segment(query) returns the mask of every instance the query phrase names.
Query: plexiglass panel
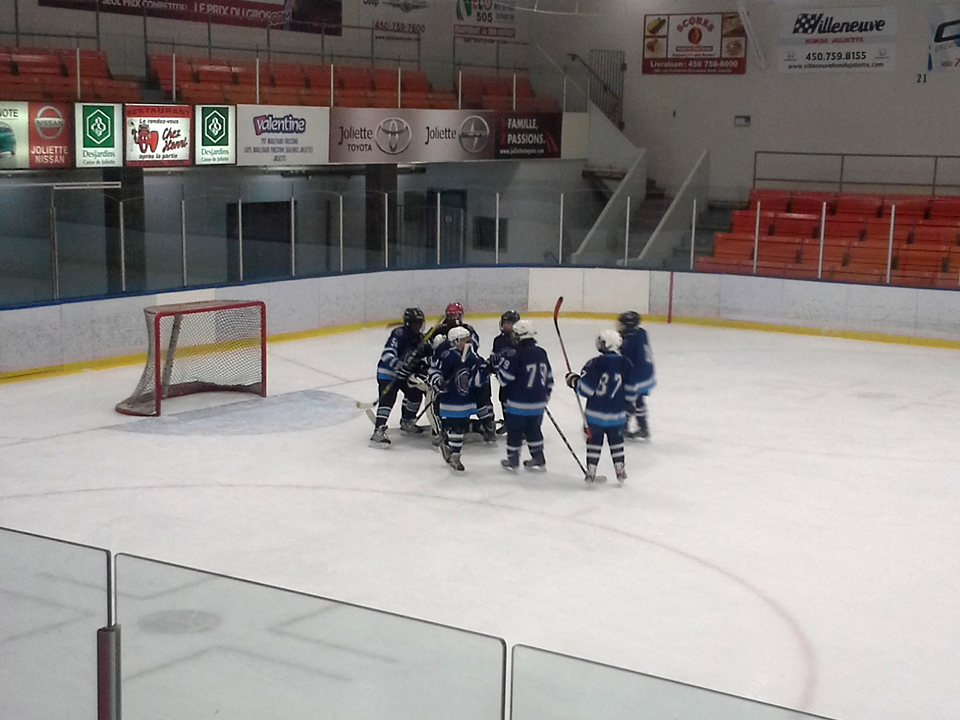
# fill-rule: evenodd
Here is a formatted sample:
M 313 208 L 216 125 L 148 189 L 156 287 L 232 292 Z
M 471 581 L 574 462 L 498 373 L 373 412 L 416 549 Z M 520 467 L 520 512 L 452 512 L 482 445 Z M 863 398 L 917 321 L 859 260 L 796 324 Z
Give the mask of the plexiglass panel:
M 48 187 L 4 187 L 0 192 L 0 295 L 0 305 L 15 305 L 52 300 L 54 296 L 53 267 L 52 222 L 52 189 Z
M 513 651 L 512 704 L 511 720 L 636 720 L 640 718 L 655 720 L 672 720 L 679 717 L 685 720 L 808 720 L 819 717 L 797 711 L 761 703 L 655 677 L 524 646 L 514 646 Z
M 123 627 L 123 711 L 127 718 L 204 718 L 312 720 L 322 717 L 358 720 L 450 720 L 497 720 L 501 718 L 505 649 L 501 640 L 289 591 L 125 555 L 117 556 L 118 618 Z
M 97 630 L 107 624 L 107 551 L 0 529 L 0 716 L 7 718 L 56 718 L 60 720 L 88 720 L 97 717 Z

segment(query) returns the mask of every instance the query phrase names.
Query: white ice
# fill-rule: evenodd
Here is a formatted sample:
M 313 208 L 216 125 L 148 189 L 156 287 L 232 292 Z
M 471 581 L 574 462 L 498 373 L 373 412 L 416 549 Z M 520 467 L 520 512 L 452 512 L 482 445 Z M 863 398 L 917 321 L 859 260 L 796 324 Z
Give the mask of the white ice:
M 0 386 L 0 525 L 216 571 L 475 630 L 528 644 L 846 720 L 960 717 L 960 448 L 960 355 L 957 351 L 658 323 L 649 327 L 660 382 L 650 398 L 652 443 L 628 445 L 626 486 L 586 489 L 576 465 L 551 427 L 544 423 L 549 473 L 508 475 L 498 467 L 505 447 L 470 443 L 464 451 L 465 476 L 453 476 L 424 437 L 404 437 L 391 419 L 393 447 L 385 452 L 366 447 L 372 424 L 351 402 L 375 398 L 373 374 L 386 330 L 376 329 L 270 346 L 268 400 L 234 395 L 202 395 L 168 401 L 159 420 L 116 415 L 112 406 L 133 389 L 141 369 L 132 367 Z M 574 366 L 589 359 L 600 322 L 564 320 L 565 338 Z M 575 397 L 560 385 L 550 407 L 582 456 Z M 539 336 L 561 377 L 563 360 L 549 320 L 538 320 Z M 495 321 L 476 323 L 488 350 Z M 606 450 L 600 471 L 613 476 Z

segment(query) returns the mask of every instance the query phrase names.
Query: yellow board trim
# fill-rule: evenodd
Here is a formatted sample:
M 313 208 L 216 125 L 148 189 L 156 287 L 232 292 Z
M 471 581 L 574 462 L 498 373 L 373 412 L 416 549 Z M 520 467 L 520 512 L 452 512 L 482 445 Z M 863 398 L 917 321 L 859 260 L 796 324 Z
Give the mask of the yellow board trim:
M 692 317 L 673 317 L 672 322 L 676 324 L 757 331 L 883 343 L 890 344 L 960 350 L 960 340 L 908 336 L 869 332 L 826 329 L 760 322 Z M 146 352 L 95 360 L 0 373 L 0 385 L 37 379 L 58 377 L 93 370 L 103 370 L 146 363 Z M 364 329 L 385 327 L 401 324 L 400 318 L 394 320 L 362 322 L 272 335 L 268 335 L 268 343 L 280 343 L 346 333 Z M 616 321 L 618 313 L 564 312 L 563 318 Z M 667 323 L 667 317 L 660 315 L 644 315 L 644 322 Z M 543 318 L 552 318 L 552 312 L 547 311 L 525 312 L 526 317 Z M 500 313 L 477 313 L 470 316 L 483 319 L 500 318 Z

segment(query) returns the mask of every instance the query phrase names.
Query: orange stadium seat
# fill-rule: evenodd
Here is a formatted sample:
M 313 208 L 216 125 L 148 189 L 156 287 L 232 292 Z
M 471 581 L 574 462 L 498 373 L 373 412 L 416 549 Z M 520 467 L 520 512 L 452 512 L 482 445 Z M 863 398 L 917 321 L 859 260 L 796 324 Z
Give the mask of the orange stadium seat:
M 901 195 L 897 196 L 885 196 L 882 211 L 882 217 L 889 217 L 892 208 L 895 204 L 897 217 L 902 218 L 910 217 L 917 218 L 924 218 L 928 216 L 930 207 L 930 198 L 913 195 L 909 196 L 905 196 Z
M 761 206 L 761 212 L 788 212 L 790 203 L 791 191 L 775 190 L 764 190 L 752 189 L 750 195 L 749 210 L 755 210 L 758 201 Z
M 836 199 L 836 195 L 832 193 L 806 192 L 796 192 L 791 196 L 790 207 L 790 212 L 796 214 L 814 214 L 819 217 L 822 214 L 823 204 L 827 203 L 827 213 L 832 214 L 834 210 Z
M 930 219 L 936 219 L 943 218 L 960 220 L 960 197 L 938 197 L 931 198 L 929 215 Z
M 426 74 L 419 70 L 403 70 L 401 74 L 401 86 L 403 92 L 424 93 L 430 92 L 432 88 L 431 84 Z
M 806 237 L 811 237 L 819 234 L 821 217 L 817 215 L 811 214 L 789 213 L 777 213 L 774 217 L 774 221 L 773 225 L 774 229 L 772 234 L 783 235 L 790 235 Z
M 846 193 L 840 193 L 836 199 L 835 213 L 837 216 L 844 215 L 852 215 L 859 216 L 876 217 L 880 216 L 883 205 L 883 198 L 880 196 L 862 195 Z
M 263 75 L 269 77 L 272 84 L 277 87 L 289 87 L 302 88 L 306 86 L 306 76 L 302 67 L 298 64 L 269 64 L 261 67 L 263 74 L 261 78 L 261 83 L 263 83 Z

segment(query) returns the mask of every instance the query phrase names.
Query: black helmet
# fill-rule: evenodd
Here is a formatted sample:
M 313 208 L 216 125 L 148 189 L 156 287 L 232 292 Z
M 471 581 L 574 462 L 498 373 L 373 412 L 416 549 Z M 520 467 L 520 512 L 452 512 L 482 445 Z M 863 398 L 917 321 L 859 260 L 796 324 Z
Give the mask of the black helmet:
M 408 308 L 404 311 L 403 322 L 405 326 L 419 333 L 422 328 L 425 318 L 423 311 L 419 308 L 414 307 L 412 308 Z
M 501 317 L 499 326 L 502 332 L 504 329 L 504 323 L 508 323 L 513 324 L 520 320 L 520 315 L 517 311 L 513 310 L 508 310 L 503 313 Z
M 621 331 L 631 332 L 639 326 L 641 322 L 641 316 L 636 311 L 628 311 L 621 314 L 618 319 Z

